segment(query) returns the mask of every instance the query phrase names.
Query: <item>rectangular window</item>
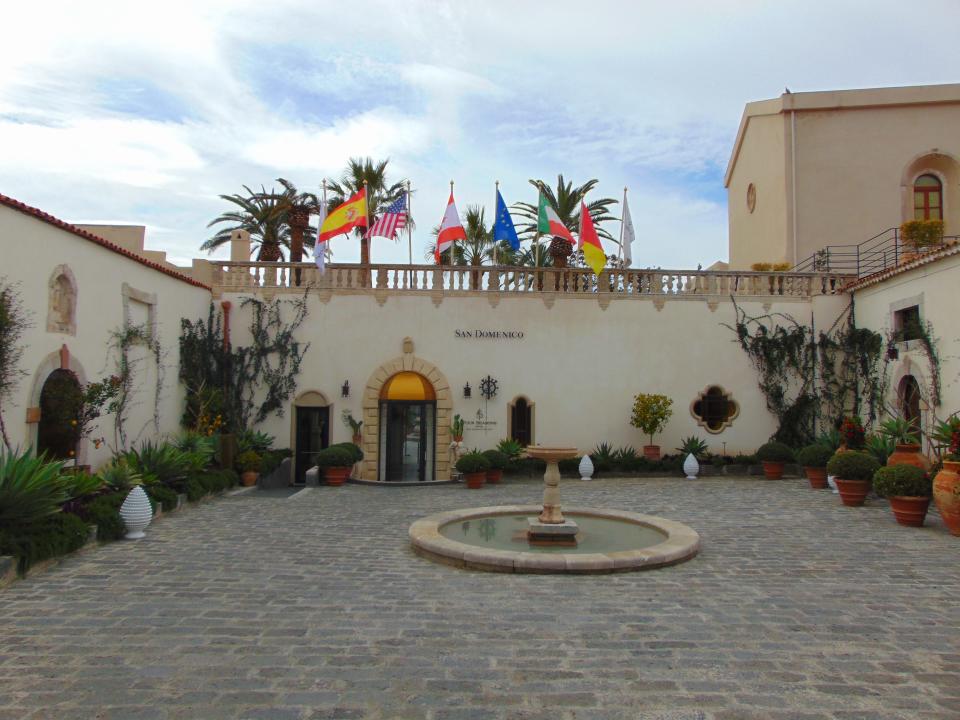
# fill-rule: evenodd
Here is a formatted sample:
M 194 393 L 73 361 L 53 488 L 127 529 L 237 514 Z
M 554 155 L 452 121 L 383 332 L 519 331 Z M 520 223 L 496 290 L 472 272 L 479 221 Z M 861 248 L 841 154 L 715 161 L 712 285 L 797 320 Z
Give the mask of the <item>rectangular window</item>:
M 918 305 L 914 305 L 894 312 L 894 330 L 899 341 L 906 341 L 919 339 L 922 334 L 922 327 L 921 323 L 920 310 Z

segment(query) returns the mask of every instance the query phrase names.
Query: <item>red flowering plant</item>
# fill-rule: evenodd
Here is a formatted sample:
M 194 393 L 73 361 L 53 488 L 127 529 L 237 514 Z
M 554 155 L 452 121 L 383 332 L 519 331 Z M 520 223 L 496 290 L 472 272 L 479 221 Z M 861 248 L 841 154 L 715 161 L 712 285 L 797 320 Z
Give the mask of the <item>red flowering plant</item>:
M 845 446 L 851 450 L 859 450 L 863 448 L 865 444 L 865 431 L 862 422 L 859 417 L 854 416 L 850 416 L 843 419 L 840 429 L 841 437 Z

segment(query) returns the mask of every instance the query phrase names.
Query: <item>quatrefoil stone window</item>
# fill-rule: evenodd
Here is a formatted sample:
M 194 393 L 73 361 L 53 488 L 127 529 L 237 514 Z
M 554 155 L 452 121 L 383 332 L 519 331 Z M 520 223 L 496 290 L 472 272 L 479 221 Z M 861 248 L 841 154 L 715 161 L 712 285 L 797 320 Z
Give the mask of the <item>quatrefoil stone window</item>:
M 731 425 L 739 413 L 739 404 L 732 399 L 732 395 L 724 390 L 721 386 L 711 385 L 704 389 L 691 404 L 690 409 L 691 413 L 697 420 L 699 425 L 711 433 L 718 434 Z

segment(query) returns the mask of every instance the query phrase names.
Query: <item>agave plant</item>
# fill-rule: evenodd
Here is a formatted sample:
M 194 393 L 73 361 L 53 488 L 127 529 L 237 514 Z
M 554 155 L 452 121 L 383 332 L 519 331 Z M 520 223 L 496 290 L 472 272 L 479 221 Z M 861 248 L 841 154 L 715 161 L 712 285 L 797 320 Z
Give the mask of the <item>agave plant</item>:
M 840 446 L 842 438 L 838 429 L 831 429 L 823 432 L 818 436 L 815 442 L 836 451 Z
M 172 439 L 171 444 L 178 449 L 184 452 L 201 456 L 204 458 L 204 466 L 208 465 L 213 459 L 216 448 L 214 438 L 195 431 L 187 430 Z
M 245 430 L 238 437 L 238 448 L 240 453 L 251 450 L 261 455 L 272 448 L 275 441 L 275 437 L 259 431 Z
M 144 477 L 139 473 L 133 469 L 122 459 L 118 459 L 102 468 L 98 474 L 101 481 L 105 486 L 116 492 L 126 492 L 138 485 L 144 484 Z M 151 481 L 156 482 L 155 478 L 150 477 Z
M 68 486 L 63 477 L 64 462 L 49 461 L 43 456 L 38 457 L 29 449 L 23 452 L 17 451 L 0 453 L 0 527 L 8 527 L 12 525 L 27 525 L 59 512 L 62 505 L 70 499 Z
M 899 417 L 888 419 L 880 424 L 879 434 L 888 438 L 895 444 L 914 444 L 919 443 L 919 439 L 916 424 L 904 418 Z
M 889 456 L 894 452 L 897 441 L 894 437 L 886 434 L 877 433 L 866 436 L 864 445 L 864 449 L 882 465 L 886 465 Z
M 162 484 L 175 487 L 184 482 L 189 474 L 195 467 L 196 459 L 188 453 L 182 451 L 170 444 L 163 443 L 155 444 L 151 441 L 145 441 L 136 449 L 132 449 L 126 452 L 121 456 L 130 467 L 146 479 L 153 478 Z
M 507 438 L 502 440 L 498 443 L 497 450 L 506 455 L 512 460 L 519 458 L 523 451 L 523 445 L 519 442 L 511 438 Z
M 613 448 L 609 443 L 603 442 L 598 445 L 590 455 L 592 461 L 597 472 L 608 471 L 612 469 L 616 461 L 615 453 Z
M 640 457 L 638 451 L 632 446 L 628 445 L 617 449 L 614 454 L 614 460 L 618 465 L 628 467 L 636 462 Z
M 709 446 L 706 442 L 694 436 L 690 436 L 682 439 L 681 444 L 676 450 L 684 456 L 691 454 L 696 458 L 699 458 L 706 454 Z
M 950 448 L 953 438 L 955 432 L 960 431 L 960 415 L 954 414 L 943 421 L 938 421 L 930 433 L 930 437 L 932 441 L 941 455 L 946 453 Z

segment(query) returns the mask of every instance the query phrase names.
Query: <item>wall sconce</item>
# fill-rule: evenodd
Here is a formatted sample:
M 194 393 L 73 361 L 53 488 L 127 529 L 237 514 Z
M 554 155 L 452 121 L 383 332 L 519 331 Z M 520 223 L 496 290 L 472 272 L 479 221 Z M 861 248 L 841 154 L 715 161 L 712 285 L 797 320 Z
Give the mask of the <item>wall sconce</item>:
M 343 383 L 341 390 L 341 397 L 345 398 L 349 397 L 350 393 L 349 381 L 348 380 Z
M 471 398 L 471 388 L 469 382 L 467 382 L 464 387 L 463 390 L 463 397 L 467 399 Z

